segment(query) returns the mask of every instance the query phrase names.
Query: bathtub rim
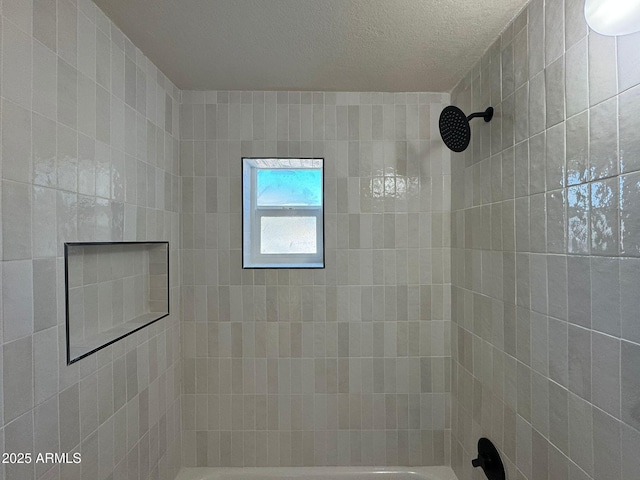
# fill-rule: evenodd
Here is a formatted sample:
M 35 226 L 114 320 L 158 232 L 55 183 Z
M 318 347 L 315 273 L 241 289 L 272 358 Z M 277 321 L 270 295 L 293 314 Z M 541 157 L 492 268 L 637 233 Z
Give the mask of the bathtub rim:
M 458 480 L 453 470 L 448 466 L 396 466 L 392 467 L 376 466 L 315 466 L 311 467 L 182 467 L 175 480 L 223 480 L 217 475 L 234 474 L 233 480 L 245 480 L 242 474 L 246 475 L 246 480 L 253 480 L 259 473 L 278 474 L 293 479 L 299 476 L 300 480 L 304 480 L 304 475 L 337 474 L 345 473 L 349 474 L 384 473 L 412 473 L 424 477 L 416 480 Z

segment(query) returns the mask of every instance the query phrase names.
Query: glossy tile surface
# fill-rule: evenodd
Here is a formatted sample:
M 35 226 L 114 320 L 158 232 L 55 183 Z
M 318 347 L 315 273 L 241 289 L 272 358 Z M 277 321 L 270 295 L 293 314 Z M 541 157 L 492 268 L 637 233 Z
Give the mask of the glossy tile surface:
M 465 189 L 452 189 L 452 464 L 459 478 L 473 478 L 468 460 L 474 456 L 476 438 L 485 435 L 495 440 L 504 456 L 509 479 L 629 479 L 637 477 L 637 462 L 629 452 L 640 450 L 637 419 L 637 385 L 639 330 L 636 270 L 640 253 L 640 180 L 637 176 L 638 67 L 630 52 L 637 35 L 607 38 L 589 30 L 584 20 L 584 2 L 577 0 L 533 0 L 496 42 L 496 51 L 489 50 L 452 92 L 452 103 L 464 109 L 490 101 L 497 112 L 505 107 L 504 97 L 492 96 L 494 75 L 485 75 L 484 65 L 507 61 L 506 81 L 511 77 L 510 51 L 522 52 L 519 39 L 523 32 L 528 38 L 527 55 L 513 54 L 517 64 L 529 66 L 526 74 L 520 66 L 518 88 L 529 93 L 528 104 L 517 98 L 513 118 L 516 131 L 514 148 L 493 141 L 487 151 L 482 149 L 483 132 L 496 126 L 473 124 L 470 150 L 451 159 L 452 185 L 464 185 Z M 499 175 L 491 181 L 492 191 L 502 190 L 502 197 L 479 195 L 486 183 L 483 173 L 497 156 L 514 158 L 514 177 Z M 502 284 L 502 292 L 487 288 L 485 280 Z M 485 232 L 486 222 L 501 232 Z M 501 212 L 501 222 L 493 221 L 494 212 Z M 490 211 L 487 220 L 476 212 Z M 498 81 L 503 64 L 497 65 Z
M 9 480 L 99 478 L 173 478 L 180 466 L 180 412 L 179 235 L 180 195 L 179 168 L 179 90 L 129 41 L 91 1 L 48 0 L 4 2 L 0 17 L 2 70 L 0 102 L 2 200 L 1 314 L 0 447 L 4 452 L 81 452 L 82 465 L 37 464 L 0 466 L 0 478 Z M 67 367 L 66 361 L 63 243 L 77 241 L 170 240 L 173 259 L 172 297 L 174 314 L 156 325 Z M 113 312 L 97 301 L 86 301 L 86 315 L 113 319 Z M 124 71 L 135 91 L 135 102 L 126 104 Z M 89 281 L 96 281 L 103 268 L 80 272 Z M 126 384 L 126 362 L 136 374 L 134 383 Z M 136 197 L 138 178 L 143 181 L 145 196 Z
M 438 113 L 448 102 L 447 94 L 407 93 L 255 92 L 183 92 L 181 120 L 183 339 L 183 461 L 185 466 L 402 465 L 443 464 L 449 456 L 450 328 L 450 162 L 437 134 Z M 242 156 L 324 157 L 326 269 L 320 270 L 254 270 L 241 268 L 241 240 L 240 169 Z

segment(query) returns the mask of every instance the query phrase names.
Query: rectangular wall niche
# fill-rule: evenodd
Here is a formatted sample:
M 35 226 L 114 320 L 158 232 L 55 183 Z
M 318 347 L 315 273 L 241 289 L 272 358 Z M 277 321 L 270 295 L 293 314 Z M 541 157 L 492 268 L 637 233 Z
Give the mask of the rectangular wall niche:
M 169 315 L 169 242 L 96 242 L 92 243 L 65 243 L 65 285 L 66 309 L 67 364 L 73 363 Z

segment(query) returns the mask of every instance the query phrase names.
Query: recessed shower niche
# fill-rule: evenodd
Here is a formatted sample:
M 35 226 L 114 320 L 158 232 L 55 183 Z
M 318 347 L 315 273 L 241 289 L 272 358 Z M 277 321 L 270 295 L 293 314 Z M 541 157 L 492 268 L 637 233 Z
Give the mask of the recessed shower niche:
M 93 242 L 89 243 L 64 243 L 65 259 L 66 335 L 67 339 L 67 364 L 73 363 L 169 315 L 169 242 Z

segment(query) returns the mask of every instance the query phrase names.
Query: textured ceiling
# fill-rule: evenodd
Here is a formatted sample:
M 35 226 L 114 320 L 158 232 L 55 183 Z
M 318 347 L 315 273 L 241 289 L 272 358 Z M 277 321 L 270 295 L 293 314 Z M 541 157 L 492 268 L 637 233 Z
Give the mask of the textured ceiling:
M 207 90 L 306 90 L 341 91 L 449 91 L 491 44 L 506 25 L 526 5 L 526 0 L 94 0 L 98 5 L 151 60 L 181 89 Z

